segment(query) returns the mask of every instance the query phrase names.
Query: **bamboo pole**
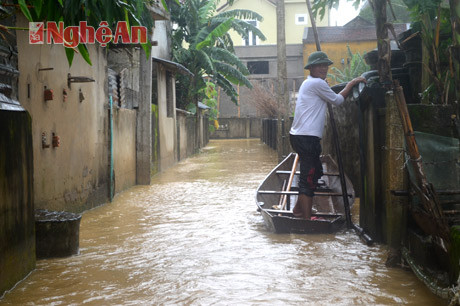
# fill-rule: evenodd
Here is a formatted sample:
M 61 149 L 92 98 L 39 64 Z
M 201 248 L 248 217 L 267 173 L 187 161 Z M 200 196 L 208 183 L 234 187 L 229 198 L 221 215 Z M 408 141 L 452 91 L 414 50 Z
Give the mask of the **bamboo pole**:
M 351 219 L 351 213 L 347 194 L 347 190 L 344 172 L 343 165 L 342 157 L 338 137 L 337 128 L 335 122 L 332 106 L 327 102 L 333 136 L 334 146 L 336 150 L 338 167 L 339 167 L 339 173 L 342 190 L 343 199 L 346 218 L 347 226 L 349 229 L 353 228 L 358 235 L 365 241 L 367 245 L 373 244 L 372 238 L 365 233 L 363 229 L 353 223 Z M 308 10 L 312 27 L 314 33 L 317 51 L 321 51 L 321 47 L 318 35 L 315 20 L 312 11 L 311 7 L 310 0 L 306 0 Z
M 428 215 L 427 217 L 432 219 L 435 223 L 434 226 L 426 226 L 422 225 L 421 228 L 427 231 L 436 231 L 428 233 L 437 235 L 445 240 L 445 242 L 449 244 L 450 238 L 449 234 L 450 230 L 446 219 L 443 212 L 441 204 L 438 199 L 436 191 L 427 179 L 423 167 L 422 158 L 419 152 L 407 107 L 404 96 L 403 90 L 398 80 L 394 80 L 394 93 L 404 130 L 405 138 L 411 163 L 414 170 L 416 182 L 416 192 L 420 197 L 422 206 Z
M 339 167 L 339 174 L 341 183 L 346 220 L 347 226 L 348 228 L 352 228 L 351 214 L 347 194 L 347 189 L 344 174 L 342 157 L 338 138 L 338 134 L 334 116 L 332 107 L 330 103 L 327 103 L 333 137 L 334 146 L 336 151 L 338 167 Z M 314 33 L 317 51 L 321 51 L 321 47 L 317 31 L 316 24 L 312 11 L 310 1 L 306 0 L 307 6 L 309 13 L 313 31 Z

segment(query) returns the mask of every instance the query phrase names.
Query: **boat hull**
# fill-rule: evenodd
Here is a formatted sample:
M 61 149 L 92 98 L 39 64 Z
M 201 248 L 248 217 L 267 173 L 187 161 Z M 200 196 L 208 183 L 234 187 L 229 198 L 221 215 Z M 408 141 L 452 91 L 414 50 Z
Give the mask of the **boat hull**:
M 264 210 L 261 210 L 265 225 L 270 231 L 277 233 L 289 233 L 312 234 L 334 233 L 342 228 L 345 222 L 344 216 L 337 215 L 329 216 L 314 214 L 313 216 L 322 219 L 312 220 L 308 220 L 294 217 L 292 214 L 272 214 Z
M 316 191 L 313 203 L 313 209 L 312 220 L 294 217 L 292 209 L 297 199 L 298 175 L 295 176 L 291 191 L 288 192 L 284 191 L 286 187 L 286 181 L 294 163 L 295 154 L 291 153 L 288 157 L 275 167 L 260 185 L 257 190 L 256 197 L 256 202 L 258 209 L 261 213 L 266 227 L 271 231 L 277 233 L 294 233 L 311 234 L 332 233 L 342 229 L 346 221 L 343 202 L 342 190 L 338 173 L 337 166 L 331 157 L 327 155 L 321 157 L 325 174 L 321 179 L 323 183 L 322 188 Z M 354 191 L 350 180 L 346 177 L 348 200 L 351 207 L 354 200 Z M 286 207 L 280 207 L 283 199 L 283 196 L 287 197 L 287 203 Z

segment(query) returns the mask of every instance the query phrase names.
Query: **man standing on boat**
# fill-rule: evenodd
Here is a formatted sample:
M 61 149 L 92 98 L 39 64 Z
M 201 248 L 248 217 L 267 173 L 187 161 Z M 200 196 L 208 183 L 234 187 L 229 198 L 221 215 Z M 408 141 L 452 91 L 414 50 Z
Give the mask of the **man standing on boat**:
M 318 179 L 323 175 L 322 166 L 320 159 L 320 155 L 322 150 L 320 142 L 323 133 L 325 121 L 325 115 L 328 103 L 335 105 L 341 105 L 351 92 L 353 87 L 359 83 L 367 81 L 362 77 L 356 78 L 349 82 L 339 94 L 334 93 L 326 81 L 329 66 L 333 63 L 323 51 L 317 51 L 310 54 L 307 64 L 304 69 L 310 69 L 310 74 L 300 87 L 296 105 L 294 118 L 292 126 L 290 130 L 290 141 L 292 147 L 299 157 L 300 165 L 299 196 L 293 211 L 294 216 L 307 219 L 311 218 L 312 207 L 314 192 L 317 186 Z

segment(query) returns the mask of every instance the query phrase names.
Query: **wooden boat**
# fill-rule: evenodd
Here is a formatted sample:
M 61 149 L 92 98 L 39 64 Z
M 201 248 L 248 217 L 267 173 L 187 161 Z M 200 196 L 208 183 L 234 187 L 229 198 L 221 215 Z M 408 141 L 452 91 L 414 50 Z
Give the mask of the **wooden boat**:
M 293 175 L 292 186 L 289 191 L 288 184 L 295 160 L 296 154 L 292 153 L 273 169 L 256 190 L 256 204 L 263 217 L 266 227 L 270 230 L 277 233 L 329 233 L 334 232 L 342 228 L 346 221 L 341 184 L 337 165 L 330 155 L 325 155 L 321 156 L 324 175 L 319 181 L 319 186 L 313 199 L 312 220 L 294 217 L 292 210 L 295 205 L 298 195 L 299 165 L 296 165 L 295 174 Z M 354 201 L 355 194 L 350 180 L 345 176 L 349 204 L 351 208 Z

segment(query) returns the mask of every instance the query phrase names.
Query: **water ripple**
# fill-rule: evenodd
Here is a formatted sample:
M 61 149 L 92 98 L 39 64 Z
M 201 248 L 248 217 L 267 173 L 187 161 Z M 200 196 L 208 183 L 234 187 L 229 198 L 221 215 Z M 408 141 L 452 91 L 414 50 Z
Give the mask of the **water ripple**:
M 80 254 L 67 258 L 37 261 L 37 269 L 2 300 L 0 304 L 11 305 L 158 305 L 340 305 L 373 304 L 387 305 L 400 304 L 432 305 L 440 302 L 409 272 L 397 269 L 389 269 L 383 266 L 386 254 L 384 246 L 366 247 L 353 232 L 345 231 L 330 235 L 316 235 L 272 234 L 265 229 L 262 218 L 255 210 L 254 193 L 257 186 L 275 164 L 276 154 L 257 140 L 232 140 L 228 141 L 213 141 L 200 154 L 181 162 L 169 170 L 154 177 L 150 186 L 136 186 L 116 196 L 113 202 L 87 212 L 82 216 L 80 236 Z

